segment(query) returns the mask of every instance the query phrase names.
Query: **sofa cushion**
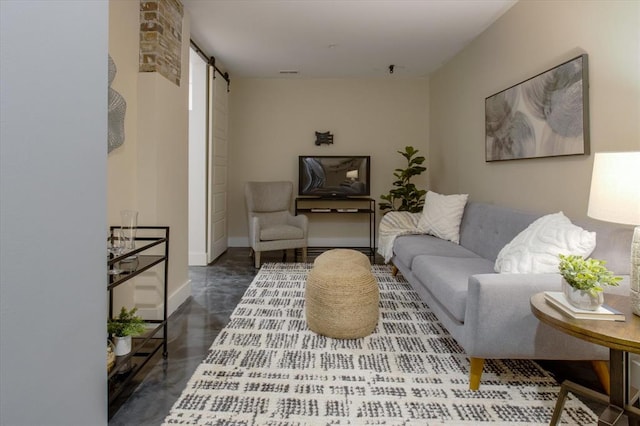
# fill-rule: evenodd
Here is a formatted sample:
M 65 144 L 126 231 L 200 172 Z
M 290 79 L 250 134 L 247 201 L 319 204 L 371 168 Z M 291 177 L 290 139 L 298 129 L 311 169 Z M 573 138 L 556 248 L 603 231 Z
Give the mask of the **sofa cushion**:
M 461 323 L 464 322 L 469 277 L 476 274 L 493 273 L 494 262 L 478 257 L 448 257 L 432 255 L 421 255 L 414 258 L 412 268 L 413 274 L 430 293 L 447 309 L 451 316 Z
M 421 231 L 458 244 L 460 237 L 460 224 L 468 197 L 468 194 L 442 195 L 429 190 L 426 195 L 423 209 L 423 213 L 418 223 L 418 227 Z
M 503 273 L 558 273 L 559 254 L 570 254 L 584 257 L 588 257 L 594 249 L 596 244 L 596 234 L 573 224 L 562 212 L 546 215 L 536 220 L 520 233 L 499 252 L 495 265 L 495 271 Z
M 421 255 L 438 255 L 448 257 L 480 257 L 469 250 L 461 246 L 430 235 L 404 235 L 396 238 L 394 245 L 394 261 L 398 261 L 410 268 L 415 257 Z
M 511 208 L 475 202 L 470 202 L 466 205 L 460 229 L 460 244 L 470 250 L 484 258 L 495 261 L 500 250 L 531 223 L 542 215 L 538 214 L 519 211 Z

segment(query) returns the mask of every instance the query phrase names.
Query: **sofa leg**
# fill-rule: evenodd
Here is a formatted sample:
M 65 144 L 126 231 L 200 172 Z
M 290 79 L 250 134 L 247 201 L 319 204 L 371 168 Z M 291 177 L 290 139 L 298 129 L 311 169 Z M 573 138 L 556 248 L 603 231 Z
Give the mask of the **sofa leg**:
M 302 250 L 302 262 L 305 263 L 307 262 L 307 247 L 303 247 Z
M 260 252 L 258 251 L 254 251 L 254 258 L 255 268 L 259 269 L 260 267 Z
M 392 276 L 394 276 L 395 277 L 398 273 L 399 272 L 398 268 L 394 265 L 392 265 L 392 272 L 391 270 Z
M 596 360 L 591 361 L 593 370 L 594 370 L 606 394 L 610 396 L 610 375 L 608 365 L 606 361 Z
M 478 358 L 470 357 L 470 378 L 469 389 L 474 391 L 479 389 L 480 381 L 482 374 L 484 362 L 484 358 Z

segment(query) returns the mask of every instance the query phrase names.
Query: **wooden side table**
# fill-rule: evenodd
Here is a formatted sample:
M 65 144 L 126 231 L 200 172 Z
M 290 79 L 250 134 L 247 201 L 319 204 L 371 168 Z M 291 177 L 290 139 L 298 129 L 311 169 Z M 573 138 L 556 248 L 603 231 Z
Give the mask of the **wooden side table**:
M 640 410 L 632 404 L 638 399 L 637 391 L 632 395 L 629 380 L 629 353 L 640 353 L 640 318 L 632 313 L 629 297 L 609 294 L 605 294 L 605 303 L 624 313 L 626 318 L 625 322 L 598 320 L 577 320 L 564 315 L 547 303 L 543 292 L 533 295 L 530 301 L 532 313 L 542 322 L 568 334 L 590 342 L 608 347 L 610 351 L 610 397 L 566 380 L 562 383 L 560 392 L 550 425 L 558 424 L 566 396 L 569 391 L 609 404 L 599 418 L 598 425 L 616 425 L 626 415 L 629 420 L 629 425 L 640 425 Z

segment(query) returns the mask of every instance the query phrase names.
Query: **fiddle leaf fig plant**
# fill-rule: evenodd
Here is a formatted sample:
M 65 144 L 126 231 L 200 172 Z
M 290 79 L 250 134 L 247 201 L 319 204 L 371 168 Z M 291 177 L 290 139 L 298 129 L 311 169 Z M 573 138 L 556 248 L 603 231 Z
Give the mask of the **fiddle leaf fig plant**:
M 426 167 L 422 166 L 426 157 L 417 155 L 419 151 L 410 146 L 406 146 L 404 151 L 396 151 L 400 154 L 407 160 L 407 167 L 403 169 L 395 169 L 394 174 L 396 180 L 392 183 L 393 187 L 388 194 L 381 195 L 381 199 L 385 201 L 380 203 L 379 208 L 382 212 L 393 211 L 406 211 L 414 213 L 422 211 L 424 204 L 424 199 L 427 191 L 419 189 L 411 182 L 412 178 L 426 171 Z
M 618 286 L 622 278 L 614 276 L 612 272 L 605 267 L 606 262 L 598 259 L 585 259 L 581 256 L 559 254 L 559 272 L 571 287 L 588 292 L 594 296 L 603 291 L 603 286 Z
M 137 308 L 135 307 L 128 311 L 125 307 L 122 307 L 119 316 L 108 320 L 107 327 L 108 333 L 118 337 L 133 336 L 142 334 L 146 329 L 145 322 L 140 316 L 136 315 Z

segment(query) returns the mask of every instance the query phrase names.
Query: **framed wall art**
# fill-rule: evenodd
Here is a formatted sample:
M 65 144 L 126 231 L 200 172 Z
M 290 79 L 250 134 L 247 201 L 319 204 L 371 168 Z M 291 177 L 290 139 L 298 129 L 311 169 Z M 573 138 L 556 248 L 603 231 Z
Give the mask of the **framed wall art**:
M 507 89 L 485 98 L 485 162 L 506 160 L 588 154 L 589 148 L 588 69 L 587 54 L 583 54 Z

